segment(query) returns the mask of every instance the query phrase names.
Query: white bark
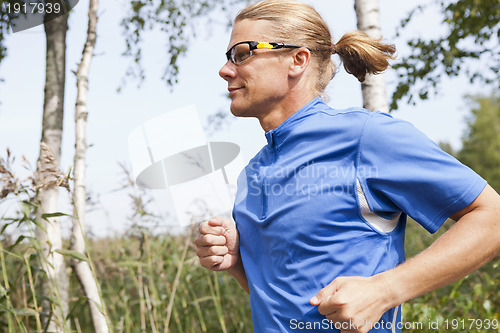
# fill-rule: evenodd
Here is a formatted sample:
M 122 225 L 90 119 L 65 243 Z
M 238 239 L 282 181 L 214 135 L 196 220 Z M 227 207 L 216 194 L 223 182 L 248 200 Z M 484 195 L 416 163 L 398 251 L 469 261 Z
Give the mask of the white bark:
M 63 15 L 44 24 L 46 39 L 46 78 L 44 90 L 44 101 L 42 131 L 39 159 L 37 165 L 37 175 L 40 187 L 38 194 L 39 208 L 37 212 L 37 217 L 46 230 L 37 228 L 36 235 L 42 247 L 41 260 L 42 269 L 47 273 L 47 280 L 42 280 L 42 291 L 44 295 L 50 297 L 54 302 L 43 301 L 42 305 L 45 314 L 51 314 L 49 323 L 47 315 L 42 316 L 44 325 L 48 325 L 48 332 L 61 332 L 68 324 L 64 319 L 68 312 L 69 306 L 68 288 L 69 282 L 64 257 L 54 251 L 62 249 L 62 237 L 59 221 L 55 218 L 50 218 L 50 223 L 40 218 L 42 214 L 58 212 L 58 188 L 57 183 L 52 181 L 59 170 L 62 138 L 65 71 L 67 16 Z
M 86 194 L 85 179 L 87 142 L 86 137 L 87 117 L 88 113 L 87 108 L 88 76 L 95 46 L 96 40 L 97 16 L 98 0 L 90 0 L 88 17 L 89 21 L 86 42 L 83 49 L 81 61 L 76 74 L 77 78 L 77 99 L 75 107 L 75 147 L 74 170 L 74 216 L 72 228 L 72 250 L 76 251 L 84 255 L 86 254 L 86 247 L 84 237 L 86 205 Z M 106 308 L 102 300 L 98 284 L 94 275 L 88 262 L 72 259 L 72 266 L 77 277 L 87 297 L 95 333 L 106 333 L 110 331 L 107 319 Z
M 66 266 L 64 258 L 61 254 L 54 252 L 63 248 L 60 224 L 57 218 L 49 218 L 50 223 L 44 222 L 45 231 L 37 229 L 37 237 L 42 246 L 42 253 L 43 257 L 41 261 L 42 268 L 46 273 L 48 281 L 44 281 L 42 289 L 45 295 L 56 301 L 55 305 L 44 301 L 43 306 L 45 313 L 52 312 L 52 317 L 48 325 L 48 332 L 62 332 L 65 325 L 64 318 L 67 314 L 69 310 L 68 299 L 69 301 L 68 290 L 69 282 L 66 270 Z M 41 212 L 53 213 L 58 211 L 58 187 L 40 190 L 38 197 Z M 42 319 L 46 326 L 48 318 L 45 315 Z
M 376 111 L 389 112 L 389 107 L 386 92 L 386 85 L 383 73 L 375 75 L 368 74 L 365 80 L 362 84 L 363 106 L 365 108 L 372 111 Z M 357 25 L 358 29 L 368 34 L 370 37 L 381 38 L 382 36 L 380 25 L 379 6 L 378 0 L 355 0 L 355 8 L 357 19 Z

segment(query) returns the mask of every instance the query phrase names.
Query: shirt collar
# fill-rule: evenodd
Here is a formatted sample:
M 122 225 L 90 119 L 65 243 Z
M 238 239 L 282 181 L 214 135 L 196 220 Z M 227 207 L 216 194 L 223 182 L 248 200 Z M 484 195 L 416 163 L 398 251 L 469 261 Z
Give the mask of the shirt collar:
M 312 113 L 316 110 L 315 106 L 323 102 L 320 96 L 313 99 L 289 117 L 276 128 L 265 133 L 266 139 L 269 146 L 279 146 L 283 142 L 293 129 L 298 122 L 305 117 Z

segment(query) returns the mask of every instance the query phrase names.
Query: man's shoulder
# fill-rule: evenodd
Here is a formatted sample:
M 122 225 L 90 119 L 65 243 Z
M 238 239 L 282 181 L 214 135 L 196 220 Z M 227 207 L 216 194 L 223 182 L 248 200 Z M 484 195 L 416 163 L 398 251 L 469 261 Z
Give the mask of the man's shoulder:
M 318 112 L 328 116 L 335 117 L 342 117 L 355 119 L 357 118 L 361 120 L 367 120 L 371 118 L 394 119 L 390 114 L 384 112 L 378 111 L 371 111 L 361 107 L 337 108 L 333 108 L 326 104 L 325 103 L 322 107 L 318 108 Z
M 331 107 L 325 104 L 319 106 L 313 116 L 306 119 L 303 125 L 303 131 L 323 132 L 325 134 L 329 133 L 332 135 L 336 135 L 342 133 L 350 133 L 355 136 L 360 135 L 369 119 L 373 117 L 385 117 L 379 112 L 374 112 L 358 107 L 354 107 L 343 109 Z
M 365 109 L 361 107 L 337 108 L 332 107 L 325 103 L 321 103 L 317 106 L 315 114 L 318 116 L 315 120 L 319 122 L 331 122 L 336 123 L 343 122 L 366 122 L 369 118 L 374 117 L 387 116 L 392 117 L 389 115 L 385 114 L 378 111 L 372 111 Z

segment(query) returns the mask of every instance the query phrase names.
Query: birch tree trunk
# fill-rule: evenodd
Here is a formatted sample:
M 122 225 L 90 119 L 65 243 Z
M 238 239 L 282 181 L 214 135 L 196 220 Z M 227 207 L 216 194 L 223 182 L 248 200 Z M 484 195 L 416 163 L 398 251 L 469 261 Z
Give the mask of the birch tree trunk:
M 53 213 L 58 212 L 58 183 L 50 181 L 59 170 L 61 151 L 63 123 L 65 81 L 67 14 L 66 14 L 44 23 L 46 39 L 46 77 L 44 91 L 44 99 L 41 141 L 39 159 L 37 165 L 37 174 L 39 181 L 43 185 L 39 190 L 37 198 L 40 206 L 37 213 L 39 219 L 46 230 L 37 227 L 36 235 L 42 247 L 41 265 L 47 276 L 47 280 L 42 283 L 42 293 L 47 297 L 43 303 L 43 312 L 42 316 L 44 323 L 48 328 L 47 332 L 61 332 L 67 324 L 64 318 L 68 313 L 68 292 L 69 282 L 64 257 L 55 251 L 62 249 L 62 237 L 59 221 L 55 218 L 48 218 L 49 222 L 41 218 L 41 214 Z
M 85 228 L 86 198 L 85 173 L 86 169 L 86 153 L 87 147 L 86 132 L 88 111 L 87 110 L 88 76 L 96 42 L 97 16 L 98 0 L 89 0 L 88 25 L 87 38 L 83 49 L 81 61 L 76 72 L 77 81 L 77 98 L 75 108 L 75 146 L 74 169 L 74 191 L 73 195 L 74 207 L 74 217 L 72 224 L 71 249 L 80 253 L 85 256 L 86 252 L 86 247 L 84 237 Z M 106 313 L 106 308 L 101 296 L 98 284 L 88 262 L 75 259 L 72 259 L 71 264 L 76 276 L 82 287 L 87 297 L 95 333 L 109 333 L 109 328 Z
M 376 111 L 376 110 L 389 113 L 389 107 L 386 92 L 386 86 L 384 76 L 381 72 L 380 74 L 374 75 L 368 74 L 362 85 L 363 107 L 372 111 Z M 380 25 L 379 6 L 378 0 L 355 0 L 354 3 L 357 19 L 357 25 L 358 29 L 368 34 L 370 37 L 381 38 L 382 36 Z

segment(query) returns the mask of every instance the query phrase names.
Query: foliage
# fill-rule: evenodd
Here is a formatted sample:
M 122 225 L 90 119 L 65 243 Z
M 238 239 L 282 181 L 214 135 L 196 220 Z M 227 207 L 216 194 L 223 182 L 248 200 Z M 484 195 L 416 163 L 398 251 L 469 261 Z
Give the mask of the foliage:
M 70 251 L 62 251 L 68 259 L 86 260 L 93 263 L 94 272 L 101 286 L 101 293 L 115 332 L 127 333 L 144 332 L 168 332 L 189 332 L 252 332 L 249 298 L 234 279 L 224 272 L 210 272 L 199 265 L 193 240 L 196 231 L 188 228 L 184 234 L 175 235 L 154 233 L 147 226 L 157 225 L 153 220 L 161 218 L 148 213 L 147 201 L 136 201 L 140 193 L 133 190 L 131 196 L 133 211 L 130 218 L 135 222 L 130 231 L 120 236 L 87 240 L 88 251 L 85 257 L 78 256 Z M 14 217 L 0 216 L 0 332 L 43 332 L 40 317 L 46 314 L 41 311 L 40 282 L 47 277 L 40 263 L 40 245 L 30 232 L 37 223 L 34 213 L 36 202 L 30 201 L 33 186 L 31 178 L 24 182 L 19 180 L 12 172 L 13 156 L 8 152 L 8 157 L 0 160 L 1 193 L 0 204 L 11 199 L 19 208 Z M 479 270 L 451 285 L 412 300 L 403 305 L 403 319 L 405 323 L 422 323 L 422 327 L 403 330 L 407 332 L 500 332 L 496 330 L 475 327 L 463 329 L 460 322 L 455 330 L 452 320 L 464 320 L 464 325 L 470 325 L 470 319 L 493 320 L 500 320 L 500 277 L 498 273 L 500 256 Z M 86 298 L 73 274 L 70 289 L 70 314 L 71 328 L 77 332 L 92 332 L 92 324 Z M 407 227 L 406 242 L 407 256 L 411 257 L 426 248 L 452 225 L 449 220 L 435 235 L 430 235 L 414 221 L 410 220 Z M 429 328 L 430 323 L 436 321 L 440 324 L 437 329 Z M 15 231 L 8 231 L 5 225 L 16 226 Z M 64 332 L 74 332 L 67 328 Z M 141 223 L 142 218 L 148 222 Z
M 498 192 L 500 192 L 500 94 L 489 97 L 478 96 L 468 98 L 477 106 L 472 109 L 472 116 L 467 120 L 468 130 L 462 140 L 463 146 L 457 157 L 463 162 L 470 167 L 487 180 L 492 187 Z
M 5 212 L 0 218 L 1 223 L 0 234 L 0 266 L 1 270 L 0 285 L 0 328 L 8 332 L 25 332 L 27 327 L 32 327 L 41 332 L 43 319 L 48 318 L 61 323 L 67 330 L 66 321 L 55 309 L 60 307 L 62 302 L 60 296 L 57 292 L 58 284 L 56 280 L 51 279 L 43 268 L 49 265 L 47 257 L 43 255 L 42 243 L 35 236 L 35 227 L 40 228 L 43 232 L 47 232 L 42 221 L 53 217 L 68 216 L 62 213 L 41 214 L 40 218 L 36 218 L 40 205 L 36 199 L 38 190 L 52 186 L 61 186 L 69 189 L 67 176 L 63 175 L 58 168 L 48 169 L 45 177 L 41 178 L 33 174 L 22 181 L 14 172 L 15 158 L 8 149 L 6 158 L 0 158 L 0 203 L 4 207 L 12 200 L 17 210 L 14 217 L 8 217 Z M 42 284 L 54 292 L 52 297 L 44 297 L 41 288 Z M 50 313 L 42 311 L 41 302 L 48 302 Z M 26 169 L 31 170 L 27 160 L 23 157 L 23 165 Z M 8 233 L 9 227 L 16 227 L 13 233 Z M 62 255 L 72 256 L 71 250 Z M 46 155 L 49 160 L 53 156 Z
M 141 236 L 127 236 L 104 239 L 95 239 L 88 242 L 109 314 L 117 332 L 143 332 L 164 331 L 166 316 L 183 250 L 186 243 L 184 236 L 153 235 L 145 233 Z M 210 272 L 200 267 L 196 257 L 194 247 L 190 241 L 175 294 L 169 328 L 171 332 L 252 332 L 249 303 L 248 297 L 228 274 Z M 405 323 L 422 323 L 424 329 L 409 329 L 404 332 L 484 332 L 484 329 L 452 329 L 450 320 L 457 319 L 490 319 L 499 319 L 500 298 L 498 270 L 500 257 L 480 270 L 449 286 L 410 301 L 403 305 L 403 317 Z M 7 262 L 7 272 L 18 272 L 9 276 L 11 283 L 8 293 L 13 301 L 12 307 L 16 312 L 20 321 L 27 319 L 35 332 L 35 317 L 32 310 L 33 298 L 29 293 L 30 288 L 23 290 L 22 285 L 30 279 L 25 262 L 10 258 Z M 81 327 L 82 332 L 92 332 L 89 311 L 84 305 L 86 301 L 75 280 L 72 280 L 71 319 L 74 326 Z M 438 236 L 431 236 L 413 221 L 408 225 L 407 244 L 409 257 L 428 246 Z M 19 243 L 16 247 L 18 257 L 28 252 L 28 247 Z M 31 262 L 31 269 L 35 268 L 32 280 L 38 279 L 43 272 L 36 271 L 36 265 Z M 438 320 L 440 329 L 429 329 L 428 324 Z M 449 329 L 444 329 L 445 319 L 449 319 Z M 28 306 L 23 306 L 25 298 Z
M 177 76 L 179 72 L 178 58 L 186 53 L 190 39 L 195 34 L 195 24 L 197 20 L 216 10 L 224 11 L 240 2 L 246 1 L 244 0 L 170 0 L 166 1 L 136 0 L 130 2 L 130 6 L 127 16 L 123 19 L 121 24 L 124 29 L 126 48 L 124 55 L 132 57 L 135 62 L 127 69 L 127 76 L 131 76 L 142 81 L 146 77 L 141 63 L 142 55 L 141 42 L 146 31 L 158 28 L 164 33 L 164 41 L 166 45 L 166 54 L 169 58 L 164 71 L 163 78 L 169 86 L 173 86 L 177 81 Z
M 169 86 L 173 86 L 177 81 L 177 76 L 179 72 L 178 58 L 186 53 L 191 37 L 194 36 L 197 19 L 206 18 L 209 13 L 217 11 L 223 12 L 236 5 L 247 0 L 157 0 L 133 0 L 125 2 L 129 12 L 121 21 L 126 44 L 124 55 L 132 58 L 133 62 L 127 70 L 126 77 L 135 77 L 141 82 L 146 77 L 141 62 L 143 34 L 158 27 L 163 32 L 166 49 L 165 54 L 169 56 L 164 72 L 163 78 Z M 14 3 L 22 4 L 24 0 L 0 0 L 0 63 L 7 54 L 5 42 L 13 16 L 7 15 L 5 3 L 11 4 L 11 8 Z
M 403 322 L 415 325 L 411 329 L 409 325 L 403 332 L 425 332 L 432 333 L 445 332 L 456 333 L 469 332 L 473 333 L 494 332 L 500 332 L 500 291 L 498 287 L 500 283 L 500 277 L 498 273 L 500 262 L 500 255 L 481 268 L 462 279 L 445 287 L 411 300 L 403 305 Z M 412 219 L 408 219 L 406 242 L 407 257 L 412 257 L 426 248 L 452 226 L 453 220 L 448 220 L 435 235 L 430 235 Z M 485 329 L 487 322 L 496 321 L 497 329 Z M 413 323 L 422 323 L 421 328 Z
M 92 267 L 101 285 L 101 291 L 115 332 L 162 332 L 195 332 L 252 332 L 249 299 L 235 280 L 225 273 L 208 271 L 199 265 L 193 240 L 195 232 L 189 228 L 185 234 L 174 235 L 153 233 L 147 226 L 155 226 L 154 220 L 160 218 L 148 213 L 147 201 L 137 201 L 140 194 L 133 189 L 134 184 L 130 184 L 133 212 L 130 217 L 134 222 L 131 231 L 121 236 L 97 239 L 87 239 L 87 257 L 77 256 L 70 251 L 62 251 L 68 259 L 86 260 L 93 263 Z M 37 181 L 32 178 L 20 182 L 11 169 L 15 159 L 8 151 L 6 160 L 0 157 L 1 203 L 11 199 L 20 206 L 14 217 L 0 216 L 0 332 L 43 332 L 41 317 L 46 314 L 40 310 L 41 281 L 47 277 L 40 263 L 40 244 L 32 235 L 34 224 L 38 224 L 35 217 L 36 202 L 30 201 Z M 453 284 L 412 300 L 403 305 L 403 322 L 409 325 L 405 332 L 500 332 L 500 329 L 484 329 L 486 321 L 500 320 L 500 279 L 498 272 L 500 256 L 479 270 Z M 92 323 L 86 299 L 74 275 L 71 275 L 71 309 L 68 315 L 72 328 L 78 332 L 92 332 Z M 407 226 L 406 241 L 407 256 L 411 257 L 426 248 L 452 225 L 450 220 L 434 235 L 430 235 L 411 219 Z M 15 231 L 8 232 L 7 225 L 16 226 Z M 64 332 L 73 332 L 69 327 Z M 131 180 L 127 174 L 126 182 Z M 56 299 L 50 301 L 57 304 Z
M 442 14 L 442 23 L 447 29 L 445 36 L 433 39 L 414 38 L 408 41 L 412 54 L 402 58 L 401 62 L 393 66 L 399 77 L 399 82 L 392 96 L 391 109 L 397 109 L 398 102 L 406 96 L 408 102 L 416 103 L 413 96 L 417 94 L 419 99 L 427 99 L 430 92 L 436 94 L 443 75 L 452 77 L 463 73 L 467 75 L 471 82 L 477 81 L 486 84 L 499 84 L 500 62 L 500 2 L 496 0 L 435 0 L 439 7 Z M 403 29 L 417 13 L 424 14 L 428 6 L 422 5 L 413 10 L 400 24 Z
M 21 0 L 0 0 L 0 64 L 7 54 L 7 49 L 5 45 L 5 41 L 6 37 L 9 32 L 10 24 L 12 19 L 16 17 L 14 14 L 8 15 L 10 14 L 7 10 L 6 4 L 9 4 L 12 9 L 14 4 L 21 4 Z
M 133 189 L 131 196 L 134 209 L 131 219 L 134 223 L 129 232 L 120 237 L 101 239 L 86 239 L 87 251 L 85 255 L 64 249 L 57 251 L 65 256 L 67 260 L 82 260 L 92 263 L 91 268 L 101 285 L 101 294 L 116 332 L 252 332 L 248 297 L 235 280 L 225 273 L 210 272 L 199 265 L 193 240 L 195 234 L 191 228 L 184 234 L 174 236 L 166 234 L 153 234 L 148 226 L 156 226 L 154 220 L 161 218 L 148 213 L 147 201 L 138 201 L 138 193 Z M 12 217 L 0 215 L 0 332 L 43 332 L 42 318 L 57 313 L 44 313 L 41 306 L 42 284 L 57 291 L 57 281 L 46 284 L 47 276 L 40 261 L 44 259 L 40 242 L 34 236 L 34 225 L 41 225 L 35 217 L 38 205 L 34 199 L 38 186 L 33 176 L 24 181 L 19 180 L 13 172 L 14 157 L 8 151 L 6 159 L 0 158 L 0 204 L 11 202 L 19 207 Z M 64 332 L 74 332 L 70 329 L 75 327 L 77 332 L 92 332 L 92 322 L 86 298 L 75 276 L 71 275 L 69 320 L 72 327 L 64 326 Z M 42 218 L 56 216 L 71 217 L 64 213 L 42 214 Z M 48 299 L 54 309 L 58 303 L 59 299 Z M 65 179 L 60 179 L 61 185 L 65 185 Z
M 211 272 L 202 268 L 198 262 L 192 237 L 162 235 L 154 236 L 145 232 L 139 237 L 125 237 L 92 242 L 94 257 L 98 271 L 98 278 L 103 287 L 103 296 L 110 305 L 109 314 L 122 332 L 137 332 L 139 325 L 144 332 L 161 331 L 168 325 L 171 332 L 252 332 L 248 297 L 235 281 L 228 274 Z M 182 251 L 187 247 L 185 258 Z M 171 311 L 169 306 L 173 299 Z
M 145 232 L 141 237 L 131 236 L 90 240 L 88 242 L 103 297 L 116 332 L 163 332 L 168 324 L 170 332 L 252 332 L 252 328 L 248 296 L 228 274 L 211 272 L 202 268 L 199 264 L 191 238 L 186 242 L 186 236 L 151 235 Z M 8 247 L 4 239 L 4 250 L 0 249 L 5 255 L 3 272 L 9 276 L 0 278 L 0 331 L 24 331 L 25 327 L 35 332 L 41 332 L 37 323 L 38 285 L 37 280 L 45 277 L 37 262 L 37 256 L 32 244 L 24 242 Z M 85 332 L 92 332 L 92 323 L 84 294 L 74 276 L 72 276 L 70 291 L 71 296 L 71 311 L 69 315 L 73 327 Z M 188 243 L 186 256 L 181 254 Z M 175 293 L 173 287 L 177 282 L 177 287 Z M 178 276 L 178 268 L 182 267 Z M 167 322 L 169 312 L 171 316 Z
M 439 147 L 445 152 L 452 156 L 456 157 L 456 153 L 455 151 L 449 142 L 438 142 Z

